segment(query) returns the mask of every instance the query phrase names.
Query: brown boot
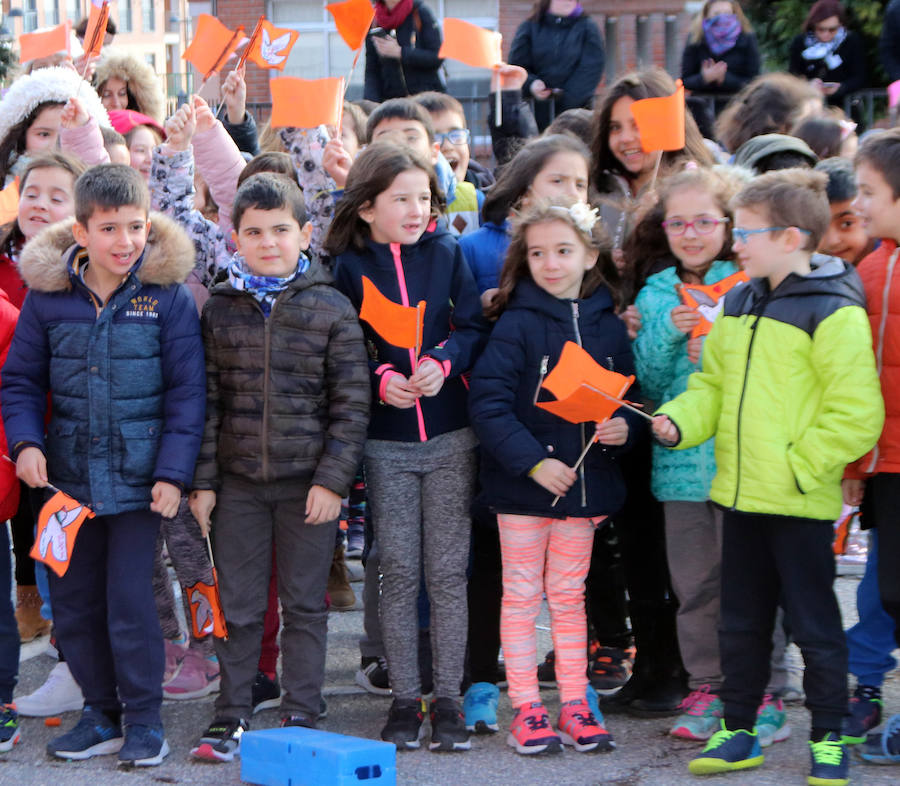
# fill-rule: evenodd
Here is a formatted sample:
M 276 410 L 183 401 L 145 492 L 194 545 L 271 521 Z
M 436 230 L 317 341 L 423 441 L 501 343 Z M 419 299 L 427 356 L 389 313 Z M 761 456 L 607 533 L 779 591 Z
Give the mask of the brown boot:
M 30 642 L 39 636 L 50 633 L 51 622 L 43 618 L 40 613 L 42 600 L 35 585 L 29 586 L 17 586 L 17 607 L 15 613 L 20 639 L 22 643 Z
M 355 606 L 356 600 L 354 592 L 350 585 L 347 569 L 344 560 L 344 545 L 335 548 L 327 585 L 327 591 L 332 609 L 340 611 L 350 610 Z

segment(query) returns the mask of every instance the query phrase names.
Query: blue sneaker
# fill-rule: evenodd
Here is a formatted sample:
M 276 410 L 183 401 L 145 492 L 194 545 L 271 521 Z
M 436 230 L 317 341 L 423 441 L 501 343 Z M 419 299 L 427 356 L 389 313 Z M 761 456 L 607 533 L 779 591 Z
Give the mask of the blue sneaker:
M 764 760 L 756 733 L 743 730 L 729 731 L 722 720 L 720 729 L 711 738 L 701 753 L 689 763 L 689 771 L 695 775 L 704 775 L 724 773 L 759 767 Z
M 893 715 L 886 723 L 882 732 L 868 735 L 863 745 L 856 749 L 862 759 L 867 762 L 878 764 L 900 764 L 900 715 Z
M 599 700 L 597 691 L 589 682 L 586 691 L 586 700 L 591 711 L 597 721 L 602 725 L 604 722 L 603 716 L 599 706 Z
M 134 767 L 159 765 L 169 752 L 169 747 L 164 735 L 163 727 L 138 724 L 127 725 L 125 732 L 125 741 L 119 752 L 119 766 Z
M 20 733 L 18 719 L 18 714 L 14 704 L 4 704 L 0 706 L 0 752 L 9 752 L 20 739 Z
M 477 734 L 493 733 L 498 731 L 497 712 L 499 696 L 499 690 L 496 685 L 486 682 L 479 682 L 471 684 L 464 696 L 463 707 L 466 729 Z
M 120 725 L 109 719 L 104 713 L 89 706 L 85 706 L 79 721 L 73 729 L 49 742 L 46 749 L 49 755 L 71 760 L 84 760 L 99 755 L 106 755 L 119 752 L 123 745 L 124 741 Z
M 821 742 L 809 742 L 811 757 L 811 771 L 807 781 L 810 786 L 845 786 L 849 783 L 848 775 L 849 761 L 847 753 L 839 734 L 829 733 Z

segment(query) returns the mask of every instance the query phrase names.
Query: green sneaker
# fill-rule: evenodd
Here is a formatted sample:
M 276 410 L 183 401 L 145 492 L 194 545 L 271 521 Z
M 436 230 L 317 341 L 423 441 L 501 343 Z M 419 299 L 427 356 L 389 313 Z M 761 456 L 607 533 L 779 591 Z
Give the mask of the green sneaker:
M 744 730 L 729 731 L 726 727 L 723 719 L 720 730 L 713 735 L 699 756 L 695 757 L 689 764 L 689 771 L 695 775 L 717 774 L 754 768 L 760 766 L 764 761 L 757 733 Z
M 849 760 L 846 750 L 839 734 L 829 733 L 822 741 L 814 743 L 810 740 L 809 744 L 811 755 L 811 771 L 807 781 L 810 786 L 846 786 L 849 781 L 848 776 Z
M 764 698 L 763 703 L 759 709 L 757 718 L 756 729 L 761 747 L 767 747 L 773 744 L 787 739 L 791 733 L 791 728 L 787 723 L 787 718 L 782 699 L 776 699 L 768 694 Z

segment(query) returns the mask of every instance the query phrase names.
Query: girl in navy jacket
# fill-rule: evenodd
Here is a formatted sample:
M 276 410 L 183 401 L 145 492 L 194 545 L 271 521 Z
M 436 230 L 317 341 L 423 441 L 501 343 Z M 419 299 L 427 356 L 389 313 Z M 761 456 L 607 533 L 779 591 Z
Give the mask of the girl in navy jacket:
M 382 574 L 381 623 L 394 700 L 381 738 L 407 748 L 419 747 L 423 716 L 417 654 L 418 629 L 416 605 L 424 556 L 424 575 L 431 605 L 435 698 L 431 706 L 432 750 L 466 750 L 471 744 L 456 701 L 463 672 L 467 624 L 466 581 L 470 531 L 470 507 L 475 481 L 475 438 L 468 424 L 466 386 L 461 375 L 470 370 L 488 332 L 474 280 L 455 239 L 438 222 L 440 193 L 432 166 L 414 150 L 387 142 L 372 144 L 354 162 L 324 246 L 334 256 L 336 285 L 359 310 L 369 306 L 370 295 L 364 296 L 364 277 L 393 304 L 410 307 L 425 301 L 419 350 L 391 343 L 384 336 L 404 344 L 387 325 L 364 310 L 361 316 L 369 355 L 373 400 L 364 465 Z
M 558 750 L 562 741 L 581 751 L 613 748 L 612 738 L 586 704 L 586 630 L 584 588 L 596 525 L 621 507 L 626 492 L 614 455 L 628 445 L 638 425 L 633 414 L 620 408 L 612 418 L 590 430 L 584 425 L 571 424 L 535 406 L 545 374 L 556 366 L 566 341 L 578 343 L 605 367 L 627 375 L 634 370 L 626 329 L 615 313 L 613 300 L 597 264 L 601 251 L 596 212 L 584 203 L 558 200 L 531 205 L 518 222 L 501 276 L 500 289 L 488 314 L 501 316 L 472 375 L 470 418 L 482 446 L 481 479 L 484 499 L 498 514 L 503 570 L 501 633 L 511 703 L 516 711 L 507 741 L 521 754 Z M 535 667 L 535 621 L 544 591 L 550 607 L 562 709 L 555 735 L 540 701 Z M 579 471 L 571 469 L 594 434 L 600 444 L 590 449 Z

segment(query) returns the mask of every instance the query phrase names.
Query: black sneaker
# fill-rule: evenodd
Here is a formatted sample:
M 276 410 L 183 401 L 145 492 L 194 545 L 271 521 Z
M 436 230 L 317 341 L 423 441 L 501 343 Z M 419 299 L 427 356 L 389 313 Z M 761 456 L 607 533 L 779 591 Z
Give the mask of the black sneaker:
M 357 671 L 355 679 L 356 683 L 370 693 L 377 695 L 390 696 L 391 690 L 387 663 L 384 657 L 361 657 L 361 668 Z
M 118 753 L 124 745 L 124 739 L 120 725 L 114 722 L 102 712 L 85 705 L 79 721 L 73 729 L 49 742 L 46 749 L 49 755 L 72 760 L 84 760 L 99 755 Z
M 589 681 L 598 693 L 607 693 L 617 690 L 625 685 L 630 678 L 633 670 L 634 648 L 626 649 L 600 646 L 595 649 L 589 668 Z
M 858 685 L 850 700 L 847 713 L 844 717 L 842 732 L 842 741 L 846 744 L 860 744 L 866 741 L 867 733 L 881 723 L 883 703 L 880 688 L 874 686 Z
M 264 672 L 258 671 L 251 690 L 252 714 L 255 714 L 263 710 L 274 708 L 279 706 L 281 702 L 281 690 L 276 676 L 274 680 L 270 679 Z
M 282 727 L 300 727 L 312 729 L 316 729 L 316 721 L 301 714 L 293 714 L 293 715 L 282 717 L 280 725 Z
M 239 755 L 241 735 L 250 728 L 248 722 L 242 719 L 226 718 L 217 718 L 206 730 L 196 746 L 189 751 L 192 757 L 213 762 L 228 762 L 233 760 L 235 755 Z
M 450 698 L 438 698 L 431 702 L 430 716 L 432 729 L 431 741 L 429 746 L 430 750 L 443 751 L 455 751 L 468 750 L 472 747 L 469 732 L 466 727 L 464 716 L 457 702 Z
M 392 742 L 400 749 L 418 749 L 423 735 L 422 725 L 424 718 L 424 701 L 418 699 L 394 699 L 390 708 L 387 722 L 381 732 L 381 739 L 388 742 Z
M 549 650 L 545 656 L 545 661 L 537 666 L 537 676 L 540 687 L 555 687 L 556 683 L 555 670 L 555 654 L 554 650 Z
M 169 753 L 169 747 L 165 737 L 163 727 L 137 724 L 127 725 L 125 731 L 125 741 L 119 753 L 119 765 L 125 767 L 158 766 Z

